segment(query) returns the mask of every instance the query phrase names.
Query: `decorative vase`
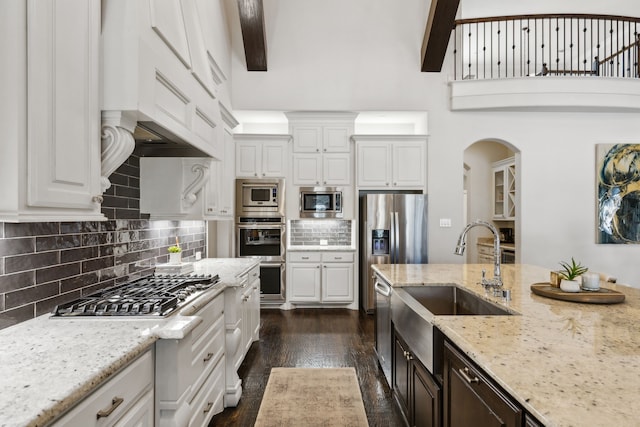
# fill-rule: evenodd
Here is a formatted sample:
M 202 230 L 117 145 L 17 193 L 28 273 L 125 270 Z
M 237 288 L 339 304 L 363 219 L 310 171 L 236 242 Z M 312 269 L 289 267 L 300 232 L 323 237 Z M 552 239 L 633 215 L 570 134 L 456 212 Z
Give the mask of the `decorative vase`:
M 173 253 L 169 253 L 169 264 L 177 265 L 181 264 L 181 252 L 171 252 Z
M 562 279 L 560 283 L 560 289 L 564 292 L 579 292 L 581 289 L 581 283 L 577 280 L 570 280 Z

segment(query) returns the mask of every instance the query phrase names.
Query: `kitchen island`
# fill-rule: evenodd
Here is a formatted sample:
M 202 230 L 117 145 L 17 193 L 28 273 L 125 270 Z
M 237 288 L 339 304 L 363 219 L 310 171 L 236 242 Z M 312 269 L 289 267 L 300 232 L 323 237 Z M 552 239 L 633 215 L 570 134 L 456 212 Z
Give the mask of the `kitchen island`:
M 501 266 L 504 288 L 511 290 L 512 301 L 506 303 L 492 296 L 485 296 L 483 288 L 479 285 L 482 269 L 491 271 L 492 266 L 484 264 L 375 265 L 372 269 L 394 287 L 451 284 L 471 290 L 487 299 L 507 306 L 514 316 L 435 316 L 431 321 L 453 343 L 492 378 L 524 408 L 546 426 L 637 426 L 640 418 L 640 407 L 637 402 L 640 391 L 640 335 L 635 332 L 640 318 L 640 289 L 607 283 L 606 288 L 622 292 L 627 296 L 623 303 L 611 305 L 586 304 L 554 300 L 531 294 L 530 284 L 549 281 L 549 270 L 535 266 L 517 264 Z
M 194 272 L 198 274 L 219 274 L 220 282 L 181 308 L 180 312 L 166 318 L 149 319 L 145 318 L 52 318 L 47 314 L 0 331 L 0 376 L 2 383 L 0 390 L 0 426 L 41 426 L 46 425 L 71 408 L 133 361 L 151 349 L 159 338 L 179 338 L 195 327 L 201 321 L 198 316 L 191 316 L 228 288 L 240 286 L 239 277 L 258 265 L 254 259 L 204 259 L 194 264 Z

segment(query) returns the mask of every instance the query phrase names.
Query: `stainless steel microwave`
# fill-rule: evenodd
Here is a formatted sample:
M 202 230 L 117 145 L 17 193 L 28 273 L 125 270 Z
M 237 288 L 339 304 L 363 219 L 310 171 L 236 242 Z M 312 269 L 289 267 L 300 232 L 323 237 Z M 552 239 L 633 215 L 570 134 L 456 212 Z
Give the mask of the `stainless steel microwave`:
M 236 179 L 236 216 L 284 216 L 284 190 L 285 188 L 283 179 Z
M 341 188 L 335 187 L 300 187 L 300 218 L 343 218 L 343 201 Z

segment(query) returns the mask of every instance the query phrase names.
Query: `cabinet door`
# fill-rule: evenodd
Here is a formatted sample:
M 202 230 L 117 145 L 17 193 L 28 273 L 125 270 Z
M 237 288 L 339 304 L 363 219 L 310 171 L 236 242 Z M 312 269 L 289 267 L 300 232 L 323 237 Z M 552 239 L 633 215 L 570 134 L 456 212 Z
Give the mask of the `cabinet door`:
M 294 154 L 293 159 L 293 181 L 294 185 L 311 186 L 321 185 L 322 179 L 322 156 L 318 154 Z
M 353 264 L 347 263 L 324 263 L 322 270 L 322 302 L 353 302 L 353 290 L 354 286 L 353 269 Z
M 257 177 L 261 167 L 261 156 L 260 147 L 257 143 L 249 142 L 236 142 L 236 177 Z
M 351 158 L 350 154 L 325 154 L 323 157 L 323 185 L 351 185 Z
M 515 427 L 522 425 L 523 417 L 523 411 L 483 373 L 449 343 L 445 341 L 444 364 L 444 427 L 494 426 Z
M 290 302 L 320 302 L 321 270 L 320 264 L 312 263 L 296 263 L 289 266 L 289 298 Z
M 400 142 L 396 143 L 392 143 L 392 184 L 394 188 L 421 188 L 426 186 L 426 168 L 425 145 L 420 142 Z
M 32 0 L 26 3 L 27 13 L 27 121 L 26 137 L 28 178 L 27 201 L 28 206 L 69 208 L 99 211 L 101 206 L 94 201 L 94 197 L 100 195 L 100 149 L 99 74 L 100 0 Z
M 234 181 L 235 179 L 235 150 L 232 133 L 225 129 L 223 131 L 223 160 L 219 166 L 220 186 L 219 205 L 220 209 L 219 214 L 225 217 L 233 218 L 234 211 L 235 189 Z
M 322 126 L 318 125 L 297 125 L 292 129 L 293 139 L 293 151 L 296 153 L 315 153 L 320 152 L 322 145 Z
M 206 219 L 211 218 L 212 219 L 217 217 L 220 213 L 220 202 L 222 187 L 220 179 L 221 175 L 220 170 L 222 166 L 220 161 L 215 160 L 210 163 L 209 178 L 203 190 L 204 192 L 204 218 Z
M 409 368 L 408 351 L 404 344 L 394 332 L 394 350 L 392 364 L 392 371 L 393 387 L 403 412 L 409 418 Z
M 349 138 L 352 131 L 350 127 L 346 126 L 325 126 L 323 129 L 323 152 L 341 152 L 346 153 L 350 152 Z
M 266 177 L 283 177 L 287 176 L 287 147 L 286 143 L 274 142 L 270 142 L 268 143 L 264 143 L 262 147 L 262 172 L 261 176 Z
M 412 386 L 412 415 L 413 421 L 412 426 L 421 427 L 437 427 L 441 426 L 441 391 L 439 386 L 434 380 L 432 376 L 418 360 L 414 359 L 411 365 L 412 376 L 411 380 Z
M 389 188 L 391 184 L 391 151 L 389 143 L 383 142 L 370 142 L 372 143 L 360 144 L 357 147 L 357 186 L 364 188 Z

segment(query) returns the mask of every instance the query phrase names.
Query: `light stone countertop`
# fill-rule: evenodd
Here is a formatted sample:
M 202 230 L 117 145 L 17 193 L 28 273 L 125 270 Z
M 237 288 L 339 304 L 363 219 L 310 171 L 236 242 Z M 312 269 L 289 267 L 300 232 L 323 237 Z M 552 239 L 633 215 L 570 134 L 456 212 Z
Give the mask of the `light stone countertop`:
M 4 329 L 0 331 L 0 426 L 43 426 L 73 406 L 124 367 L 153 346 L 164 326 L 172 322 L 173 316 L 162 319 L 136 318 L 99 318 L 52 318 L 47 314 Z M 175 315 L 185 318 L 210 301 L 227 287 L 240 285 L 238 277 L 258 264 L 258 260 L 243 258 L 239 259 L 204 259 L 194 264 L 194 272 L 198 274 L 220 274 L 221 282 L 209 291 L 190 302 Z M 189 322 L 191 328 L 198 321 Z M 197 320 L 197 315 L 190 318 Z
M 640 426 L 640 335 L 637 330 L 640 319 L 640 289 L 608 283 L 601 286 L 625 293 L 624 303 L 608 305 L 578 303 L 555 300 L 532 294 L 529 286 L 534 283 L 548 282 L 550 270 L 536 266 L 512 264 L 502 266 L 504 287 L 511 290 L 512 299 L 507 308 L 520 314 L 512 316 L 435 316 L 433 322 L 453 342 L 483 369 L 528 411 L 547 426 Z M 484 290 L 478 284 L 483 267 L 491 278 L 492 266 L 487 264 L 427 264 L 423 265 L 374 265 L 373 269 L 395 287 L 414 285 L 456 284 L 484 296 Z M 493 297 L 484 297 L 498 303 L 502 301 Z

